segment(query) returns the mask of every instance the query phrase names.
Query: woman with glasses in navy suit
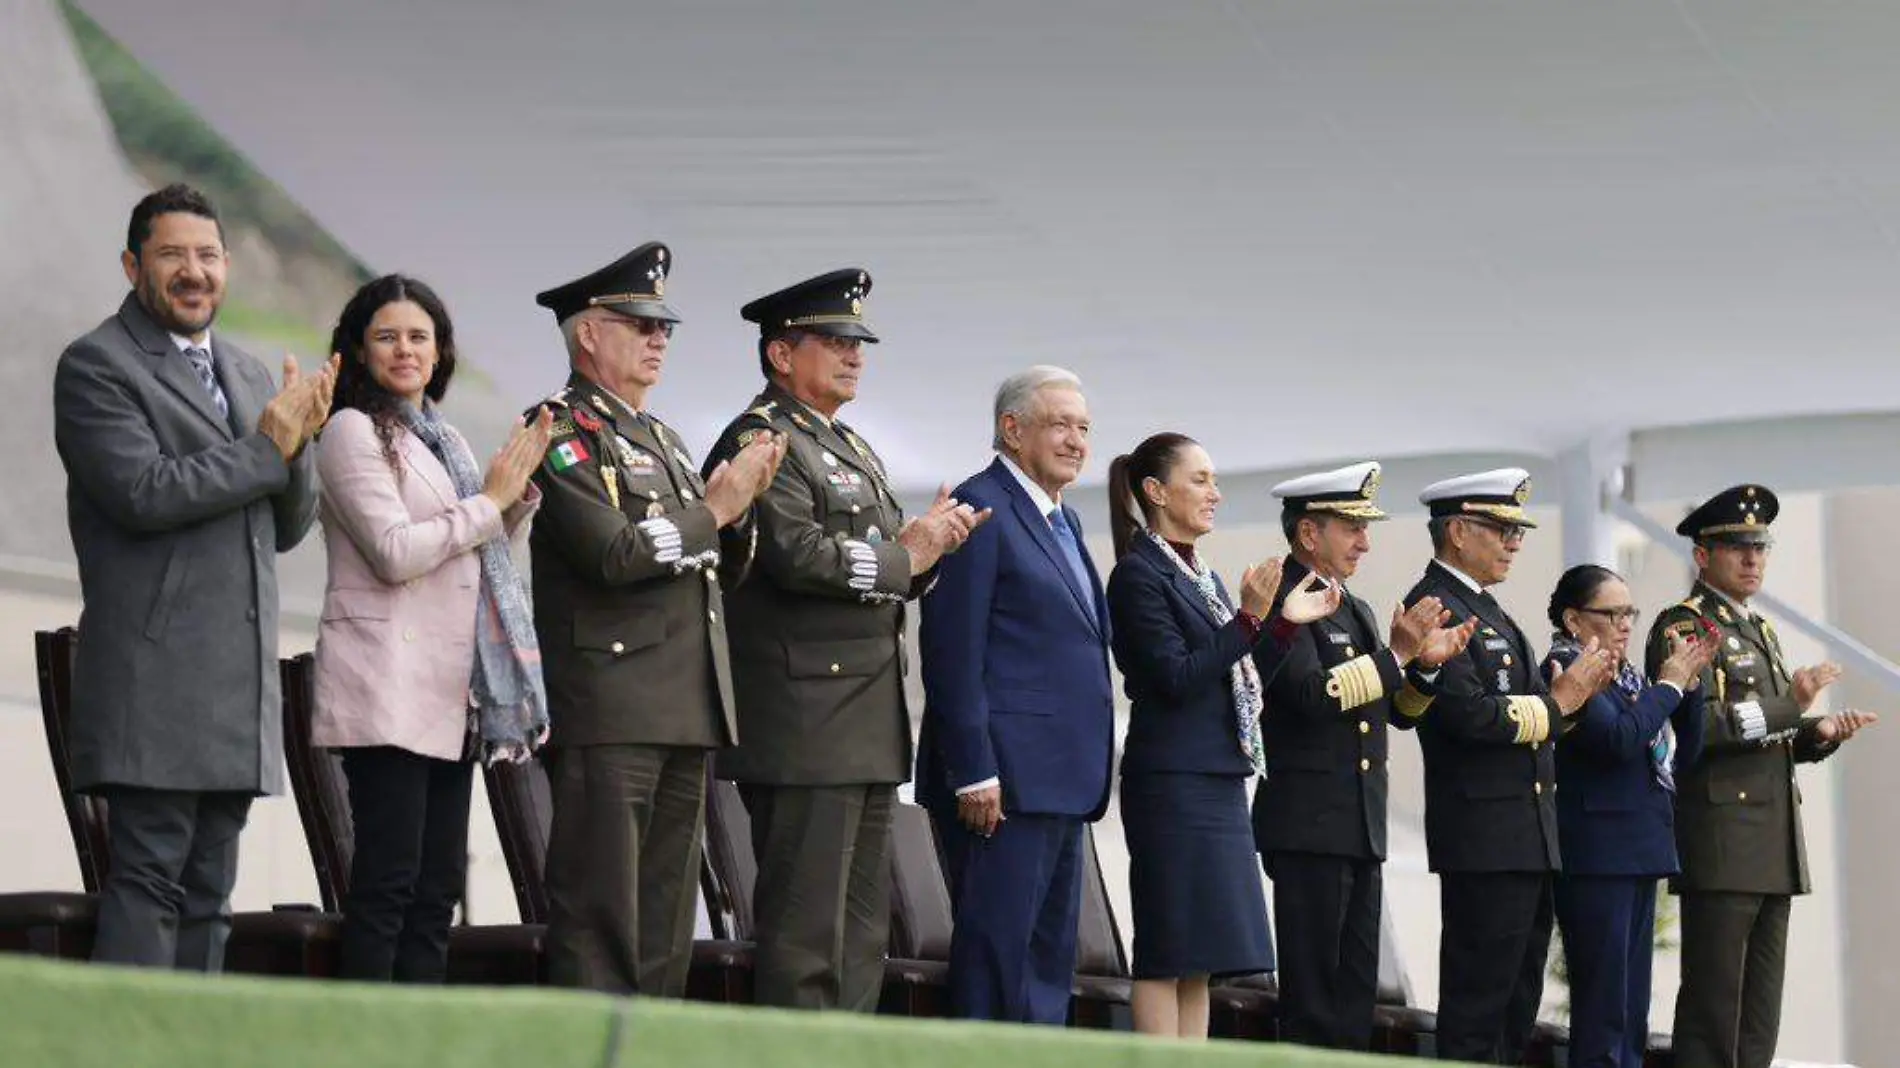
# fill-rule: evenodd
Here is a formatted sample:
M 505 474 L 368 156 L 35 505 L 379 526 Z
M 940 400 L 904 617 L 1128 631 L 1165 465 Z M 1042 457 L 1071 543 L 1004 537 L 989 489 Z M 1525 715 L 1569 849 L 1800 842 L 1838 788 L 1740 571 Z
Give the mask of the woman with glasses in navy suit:
M 1569 666 L 1592 640 L 1618 663 L 1614 682 L 1590 698 L 1556 748 L 1557 812 L 1564 870 L 1556 885 L 1556 913 L 1563 941 L 1571 997 L 1571 1064 L 1577 1068 L 1641 1068 L 1647 1042 L 1657 882 L 1679 871 L 1674 835 L 1675 772 L 1694 762 L 1701 747 L 1703 695 L 1697 682 L 1715 653 L 1714 640 L 1693 638 L 1677 644 L 1652 684 L 1627 657 L 1637 614 L 1627 585 L 1614 571 L 1590 564 L 1566 570 L 1552 594 L 1548 614 L 1556 633 L 1544 669 L 1547 679 Z

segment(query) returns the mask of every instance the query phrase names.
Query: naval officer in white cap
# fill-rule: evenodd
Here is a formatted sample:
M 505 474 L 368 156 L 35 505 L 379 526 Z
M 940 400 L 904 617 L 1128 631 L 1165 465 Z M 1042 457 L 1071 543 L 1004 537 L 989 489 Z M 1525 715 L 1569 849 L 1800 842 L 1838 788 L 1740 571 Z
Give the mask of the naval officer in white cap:
M 1256 793 L 1253 809 L 1254 838 L 1272 884 L 1278 935 L 1281 1039 L 1304 1044 L 1363 1050 L 1369 1047 L 1377 985 L 1383 862 L 1386 855 L 1388 724 L 1407 730 L 1429 701 L 1403 678 L 1410 663 L 1434 670 L 1464 647 L 1476 624 L 1443 628 L 1440 602 L 1429 596 L 1393 617 L 1385 643 L 1372 607 L 1345 589 L 1370 545 L 1369 524 L 1387 518 L 1375 503 L 1381 465 L 1365 462 L 1282 482 L 1270 491 L 1282 501 L 1282 524 L 1290 549 L 1280 589 L 1297 589 L 1312 573 L 1344 593 L 1340 606 L 1323 618 L 1298 626 L 1277 672 L 1269 672 L 1262 727 L 1268 774 Z
M 1520 1063 L 1536 1022 L 1553 922 L 1552 878 L 1560 865 L 1554 797 L 1553 743 L 1565 724 L 1612 677 L 1610 659 L 1592 643 L 1574 665 L 1547 687 L 1537 671 L 1538 660 L 1524 634 L 1487 590 L 1505 580 L 1526 532 L 1535 526 L 1523 509 L 1531 487 L 1527 471 L 1507 467 L 1428 485 L 1419 498 L 1429 509 L 1434 559 L 1405 600 L 1410 605 L 1434 596 L 1459 624 L 1476 619 L 1477 630 L 1465 649 L 1434 672 L 1411 665 L 1412 682 L 1433 699 L 1417 728 L 1426 769 L 1426 830 L 1430 866 L 1441 878 L 1441 934 L 1438 1057 L 1503 1065 Z

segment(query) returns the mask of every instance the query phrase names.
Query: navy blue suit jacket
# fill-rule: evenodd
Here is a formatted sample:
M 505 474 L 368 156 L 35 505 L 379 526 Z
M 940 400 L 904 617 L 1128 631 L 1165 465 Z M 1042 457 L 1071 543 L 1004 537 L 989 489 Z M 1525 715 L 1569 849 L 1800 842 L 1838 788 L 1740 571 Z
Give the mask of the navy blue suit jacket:
M 1132 706 L 1122 765 L 1124 774 L 1158 771 L 1250 776 L 1254 769 L 1239 747 L 1229 669 L 1255 649 L 1238 618 L 1218 625 L 1195 584 L 1145 535 L 1138 535 L 1111 575 L 1106 594 L 1114 630 L 1113 649 Z M 1265 686 L 1285 655 L 1289 631 L 1268 629 L 1259 636 L 1256 663 Z M 1216 575 L 1223 597 L 1232 605 Z
M 1700 686 L 1681 699 L 1674 688 L 1656 683 L 1645 688 L 1633 699 L 1613 686 L 1591 698 L 1556 746 L 1558 820 L 1565 875 L 1665 877 L 1679 872 L 1674 833 L 1674 796 L 1656 780 L 1649 744 L 1665 722 L 1673 723 L 1677 742 L 1675 765 L 1678 781 L 1699 756 L 1703 732 L 1703 695 Z M 1544 677 L 1549 678 L 1555 654 L 1544 663 Z
M 936 585 L 923 601 L 920 636 L 925 709 L 918 751 L 916 787 L 920 803 L 939 812 L 954 808 L 956 788 L 1000 776 L 1006 812 L 1098 819 L 1106 807 L 1113 754 L 1113 700 L 1109 669 L 1109 621 L 1097 571 L 1083 548 L 1090 588 L 1079 590 L 1053 531 L 1001 459 L 954 490 L 955 499 L 995 515 L 940 565 Z M 1064 505 L 1067 521 L 1081 538 L 1079 518 Z

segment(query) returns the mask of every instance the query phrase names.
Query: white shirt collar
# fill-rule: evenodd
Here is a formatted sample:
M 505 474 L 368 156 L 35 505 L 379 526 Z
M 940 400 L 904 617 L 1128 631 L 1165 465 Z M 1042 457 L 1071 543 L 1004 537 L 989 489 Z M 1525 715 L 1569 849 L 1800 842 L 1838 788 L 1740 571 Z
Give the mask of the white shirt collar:
M 1047 517 L 1059 507 L 1059 499 L 1053 498 L 1041 487 L 1028 477 L 1016 462 L 1009 455 L 998 452 L 998 457 L 1026 492 L 1032 502 L 1043 516 Z
M 204 341 L 200 344 L 193 342 L 189 337 L 175 333 L 168 333 L 177 350 L 182 353 L 194 348 L 201 348 L 208 352 L 212 351 L 211 331 L 207 328 Z
M 1440 558 L 1435 561 L 1449 573 L 1456 578 L 1473 592 L 1480 594 L 1486 592 L 1484 586 L 1459 569 Z

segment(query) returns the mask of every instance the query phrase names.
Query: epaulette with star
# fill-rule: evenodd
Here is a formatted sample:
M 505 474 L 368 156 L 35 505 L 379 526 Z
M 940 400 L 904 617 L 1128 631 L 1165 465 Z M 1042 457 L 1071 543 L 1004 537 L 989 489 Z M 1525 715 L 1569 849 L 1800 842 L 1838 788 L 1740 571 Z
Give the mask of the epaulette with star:
M 1682 618 L 1662 624 L 1664 632 L 1671 637 L 1680 640 L 1699 638 L 1712 641 L 1719 639 L 1719 630 L 1714 622 L 1702 609 L 1703 599 L 1701 595 L 1694 595 L 1665 610 L 1661 619 L 1668 620 L 1674 613 L 1683 612 Z
M 736 442 L 738 448 L 743 449 L 760 434 L 771 431 L 778 401 L 768 401 L 768 402 L 748 410 L 741 416 L 741 422 L 751 417 L 759 420 L 763 425 L 747 427 L 738 434 Z
M 570 391 L 568 387 L 564 387 L 547 397 L 537 402 L 525 413 L 528 418 L 537 418 L 543 408 L 551 409 L 554 413 L 551 429 L 551 438 L 556 439 L 572 436 L 577 432 L 574 424 L 569 414 L 571 410 Z

